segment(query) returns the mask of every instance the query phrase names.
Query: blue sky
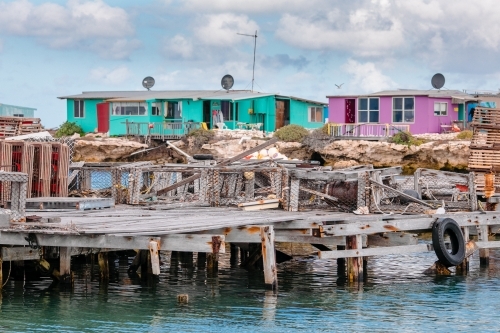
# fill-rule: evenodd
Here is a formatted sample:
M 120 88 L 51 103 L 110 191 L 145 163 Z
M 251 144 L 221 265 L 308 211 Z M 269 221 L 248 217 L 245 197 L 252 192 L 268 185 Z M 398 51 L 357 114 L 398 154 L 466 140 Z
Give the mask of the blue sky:
M 406 88 L 431 89 L 430 79 L 435 72 L 442 72 L 446 78 L 445 89 L 498 90 L 500 74 L 498 58 L 500 54 L 500 8 L 497 1 L 443 0 L 305 0 L 160 0 L 144 1 L 112 0 L 79 0 L 61 1 L 15 0 L 0 2 L 0 103 L 34 107 L 46 128 L 55 127 L 65 121 L 65 102 L 56 97 L 88 91 L 113 90 L 142 90 L 141 80 L 146 76 L 153 76 L 156 81 L 155 90 L 186 89 L 219 89 L 222 76 L 229 73 L 236 79 L 233 89 L 250 89 L 252 75 L 253 39 L 236 33 L 252 34 L 258 31 L 254 90 L 325 101 L 327 95 L 375 92 L 386 89 Z M 334 85 L 343 83 L 341 90 Z

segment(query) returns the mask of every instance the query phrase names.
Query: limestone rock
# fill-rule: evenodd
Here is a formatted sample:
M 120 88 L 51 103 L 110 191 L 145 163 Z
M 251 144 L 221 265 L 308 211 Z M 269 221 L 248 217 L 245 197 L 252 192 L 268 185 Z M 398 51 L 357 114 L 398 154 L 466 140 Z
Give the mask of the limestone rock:
M 75 142 L 75 146 L 73 160 L 77 161 L 96 162 L 113 161 L 119 160 L 128 156 L 132 153 L 148 147 L 146 144 L 142 144 L 134 141 L 129 141 L 117 138 L 93 138 L 91 139 L 80 139 Z

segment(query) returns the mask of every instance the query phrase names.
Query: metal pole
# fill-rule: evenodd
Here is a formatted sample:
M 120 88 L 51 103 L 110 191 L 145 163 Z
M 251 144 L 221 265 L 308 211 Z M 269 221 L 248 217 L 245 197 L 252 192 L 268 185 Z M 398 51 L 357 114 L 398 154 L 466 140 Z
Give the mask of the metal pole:
M 252 82 L 252 91 L 253 93 L 254 83 L 254 76 L 255 66 L 256 50 L 256 43 L 257 35 L 257 31 L 255 31 L 254 40 L 254 52 L 253 65 Z

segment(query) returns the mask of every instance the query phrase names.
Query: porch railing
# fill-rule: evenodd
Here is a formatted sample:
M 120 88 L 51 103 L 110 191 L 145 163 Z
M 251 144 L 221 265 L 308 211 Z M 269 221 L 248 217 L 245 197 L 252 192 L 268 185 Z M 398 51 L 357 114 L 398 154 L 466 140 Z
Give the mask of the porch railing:
M 330 136 L 337 137 L 351 137 L 355 138 L 362 137 L 370 137 L 374 138 L 387 137 L 391 137 L 396 134 L 403 131 L 409 131 L 409 125 L 391 124 L 378 124 L 356 123 L 343 124 L 333 123 L 328 123 L 328 132 Z
M 190 133 L 192 131 L 200 128 L 201 124 L 200 122 L 157 122 L 153 123 L 141 122 L 128 122 L 128 121 L 124 123 L 126 127 L 126 134 L 133 136 L 141 136 L 154 138 L 159 139 L 178 138 Z

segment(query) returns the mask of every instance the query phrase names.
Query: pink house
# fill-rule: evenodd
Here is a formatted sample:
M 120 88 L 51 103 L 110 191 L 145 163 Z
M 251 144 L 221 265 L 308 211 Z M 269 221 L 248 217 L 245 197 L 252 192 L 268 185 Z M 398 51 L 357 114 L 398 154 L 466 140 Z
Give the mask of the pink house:
M 467 118 L 464 111 L 469 103 L 477 103 L 478 99 L 471 95 L 455 90 L 411 90 L 402 89 L 391 91 L 383 91 L 366 95 L 350 95 L 328 96 L 329 104 L 328 118 L 329 123 L 346 124 L 386 124 L 394 126 L 401 125 L 408 125 L 411 134 L 432 133 L 439 133 L 449 128 L 453 122 L 461 121 L 464 125 Z

